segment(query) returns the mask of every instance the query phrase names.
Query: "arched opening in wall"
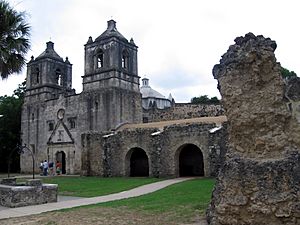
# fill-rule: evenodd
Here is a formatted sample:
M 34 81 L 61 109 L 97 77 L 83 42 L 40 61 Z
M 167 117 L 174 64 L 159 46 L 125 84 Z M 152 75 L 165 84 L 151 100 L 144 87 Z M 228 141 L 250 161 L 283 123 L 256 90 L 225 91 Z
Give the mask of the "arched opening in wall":
M 203 155 L 201 151 L 196 145 L 192 144 L 187 144 L 182 146 L 179 150 L 179 176 L 204 176 L 204 166 Z
M 128 69 L 129 59 L 129 54 L 127 50 L 124 50 L 122 53 L 122 68 L 127 69 Z
M 146 153 L 143 149 L 139 148 L 134 148 L 129 151 L 130 156 L 130 161 L 129 159 L 130 165 L 130 170 L 129 175 L 132 177 L 148 177 L 149 175 L 149 166 L 148 157 Z
M 56 153 L 56 162 L 59 162 L 61 166 L 60 170 L 62 174 L 66 174 L 66 155 L 64 151 L 60 151 Z
M 62 74 L 60 69 L 57 69 L 55 73 L 56 73 L 56 83 L 61 86 L 63 85 L 63 83 Z
M 39 68 L 36 68 L 35 71 L 35 83 L 38 84 L 40 83 L 40 73 Z
M 99 50 L 96 56 L 97 64 L 97 68 L 102 68 L 104 65 L 104 55 L 103 50 Z

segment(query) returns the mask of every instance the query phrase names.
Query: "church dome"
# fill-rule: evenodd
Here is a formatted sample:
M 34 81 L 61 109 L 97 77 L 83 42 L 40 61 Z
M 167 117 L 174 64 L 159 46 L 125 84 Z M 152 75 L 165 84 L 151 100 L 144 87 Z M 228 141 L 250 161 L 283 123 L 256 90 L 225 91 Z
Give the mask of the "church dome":
M 150 87 L 149 84 L 149 79 L 145 78 L 143 78 L 142 81 L 142 86 L 140 87 L 140 91 L 142 95 L 142 98 L 160 98 L 165 99 L 165 96 L 164 96 L 155 90 Z
M 46 43 L 46 47 L 47 46 L 45 51 L 39 55 L 36 59 L 49 58 L 55 59 L 56 60 L 63 61 L 63 57 L 62 59 L 55 51 L 54 48 L 54 43 L 50 41 Z
M 116 27 L 116 22 L 114 20 L 110 20 L 106 23 L 108 24 L 106 31 L 105 31 L 99 36 L 95 39 L 95 41 L 99 41 L 107 38 L 114 37 L 124 40 L 128 41 L 127 40 L 120 32 L 119 33 Z
M 147 110 L 151 108 L 154 108 L 163 109 L 171 107 L 171 106 L 173 99 L 171 100 L 167 98 L 149 86 L 149 79 L 145 78 L 143 78 L 142 81 L 142 86 L 140 87 L 140 91 L 142 95 L 142 107 Z

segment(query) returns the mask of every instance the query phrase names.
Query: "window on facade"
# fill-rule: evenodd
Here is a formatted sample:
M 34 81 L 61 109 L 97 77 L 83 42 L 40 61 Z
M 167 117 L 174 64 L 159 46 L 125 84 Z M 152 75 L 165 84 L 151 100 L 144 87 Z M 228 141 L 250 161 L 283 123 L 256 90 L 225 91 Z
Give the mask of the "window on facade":
M 62 70 L 58 69 L 56 71 L 56 83 L 61 86 L 62 86 L 63 83 L 61 71 Z
M 35 82 L 36 84 L 40 83 L 40 73 L 39 68 L 36 68 L 35 71 Z
M 102 68 L 104 64 L 103 62 L 104 56 L 103 58 L 104 55 L 102 50 L 100 50 L 97 55 L 97 68 Z
M 48 129 L 49 131 L 53 131 L 54 129 L 54 123 L 52 122 L 48 122 Z
M 40 73 L 39 68 L 34 68 L 32 71 L 31 80 L 31 84 L 34 85 L 39 84 L 40 82 Z
M 129 55 L 128 57 L 128 53 L 125 49 L 125 51 L 123 51 L 122 56 L 122 68 L 128 69 L 126 68 L 128 68 L 128 61 Z
M 70 129 L 72 129 L 76 128 L 76 118 L 69 118 L 68 120 Z

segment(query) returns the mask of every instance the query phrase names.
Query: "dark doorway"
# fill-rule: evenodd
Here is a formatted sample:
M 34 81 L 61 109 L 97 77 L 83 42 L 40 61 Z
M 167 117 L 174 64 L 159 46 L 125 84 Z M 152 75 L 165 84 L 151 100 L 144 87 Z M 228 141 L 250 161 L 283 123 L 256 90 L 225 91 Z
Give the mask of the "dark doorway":
M 180 152 L 179 159 L 179 176 L 204 176 L 204 169 L 203 156 L 201 150 L 196 146 L 192 144 L 188 144 L 184 146 L 183 146 Z
M 148 158 L 144 150 L 139 148 L 134 148 L 130 158 L 130 176 L 133 177 L 148 177 L 149 175 L 149 167 Z
M 58 152 L 56 154 L 56 161 L 59 161 L 60 162 L 62 166 L 61 170 L 62 174 L 66 174 L 66 157 L 64 152 L 62 151 Z

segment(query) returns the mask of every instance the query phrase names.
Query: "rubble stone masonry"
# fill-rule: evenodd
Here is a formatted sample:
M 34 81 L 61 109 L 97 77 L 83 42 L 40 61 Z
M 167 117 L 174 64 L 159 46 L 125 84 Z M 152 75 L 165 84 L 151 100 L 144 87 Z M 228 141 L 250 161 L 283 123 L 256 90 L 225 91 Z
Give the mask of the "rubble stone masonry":
M 219 64 L 215 65 L 213 69 L 213 75 L 217 81 L 226 115 L 228 119 L 229 146 L 226 158 L 218 178 L 207 214 L 208 224 L 218 225 L 269 224 L 275 225 L 280 224 L 300 224 L 300 128 L 299 124 L 300 84 L 299 77 L 285 82 L 281 76 L 281 66 L 276 60 L 274 53 L 277 46 L 274 40 L 249 33 L 242 37 L 235 38 L 235 42 L 222 57 Z

